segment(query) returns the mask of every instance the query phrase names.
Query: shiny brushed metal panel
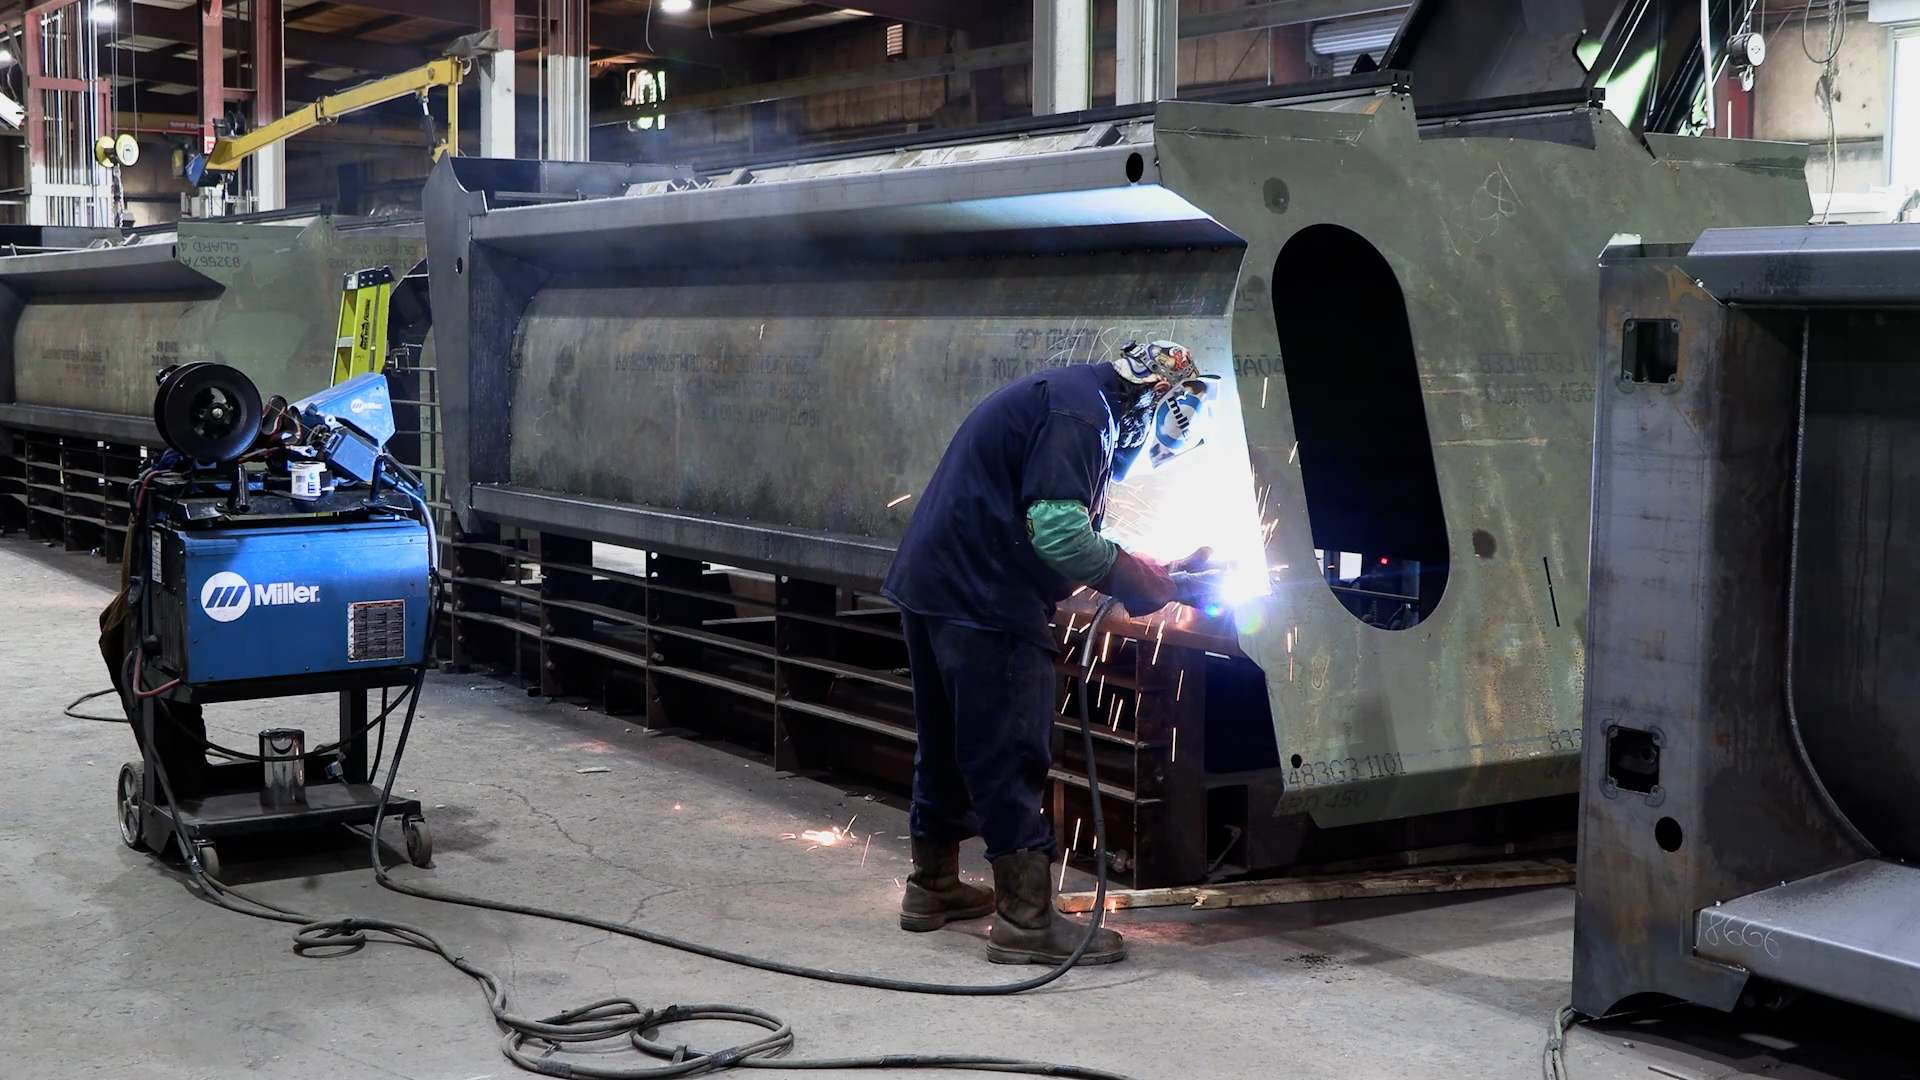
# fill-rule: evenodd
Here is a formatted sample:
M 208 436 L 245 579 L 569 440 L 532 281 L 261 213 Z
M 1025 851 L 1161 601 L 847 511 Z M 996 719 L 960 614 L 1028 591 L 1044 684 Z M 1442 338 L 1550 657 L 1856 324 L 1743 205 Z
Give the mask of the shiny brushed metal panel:
M 1789 985 L 1920 1021 L 1920 922 L 1913 914 L 1920 901 L 1920 868 L 1879 860 L 1865 860 L 1702 909 L 1695 918 L 1696 951 L 1700 957 Z

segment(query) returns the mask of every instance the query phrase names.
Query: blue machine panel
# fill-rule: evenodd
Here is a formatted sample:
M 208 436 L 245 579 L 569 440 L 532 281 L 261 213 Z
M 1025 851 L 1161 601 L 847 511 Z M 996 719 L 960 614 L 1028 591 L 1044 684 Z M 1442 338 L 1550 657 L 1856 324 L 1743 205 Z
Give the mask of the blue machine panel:
M 163 589 L 178 601 L 166 607 L 185 617 L 183 679 L 191 684 L 411 665 L 422 661 L 430 593 L 427 531 L 418 521 L 378 520 L 317 526 L 192 530 L 171 530 Z

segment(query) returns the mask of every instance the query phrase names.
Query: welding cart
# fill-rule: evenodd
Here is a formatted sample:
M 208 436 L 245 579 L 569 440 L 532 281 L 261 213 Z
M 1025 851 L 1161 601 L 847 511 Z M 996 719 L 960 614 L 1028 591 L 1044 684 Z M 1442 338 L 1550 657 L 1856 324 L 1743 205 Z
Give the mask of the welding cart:
M 136 850 L 164 851 L 170 842 L 217 879 L 217 843 L 231 837 L 337 825 L 376 825 L 382 815 L 401 819 L 409 859 L 422 867 L 431 861 L 431 836 L 417 800 L 383 797 L 369 770 L 369 736 L 420 691 L 434 604 L 432 519 L 416 479 L 384 450 L 394 426 L 384 375 L 363 375 L 292 406 L 278 398 L 264 404 L 244 373 L 218 364 L 192 364 L 162 372 L 155 419 L 170 450 L 138 480 L 129 532 L 128 651 L 120 675 L 131 723 L 139 725 L 142 760 L 122 766 L 117 784 L 122 840 Z M 282 727 L 260 732 L 258 753 L 230 751 L 198 777 L 197 790 L 177 797 L 153 751 L 157 724 L 176 724 L 169 707 L 315 694 L 338 693 L 338 741 L 309 748 L 303 732 Z M 378 689 L 386 706 L 370 714 L 369 693 Z

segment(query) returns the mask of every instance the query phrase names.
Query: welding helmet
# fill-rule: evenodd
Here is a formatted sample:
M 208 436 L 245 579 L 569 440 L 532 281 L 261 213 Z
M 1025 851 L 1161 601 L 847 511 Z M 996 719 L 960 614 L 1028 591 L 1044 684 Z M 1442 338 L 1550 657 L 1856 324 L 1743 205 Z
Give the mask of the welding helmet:
M 1123 378 L 1146 389 L 1139 403 L 1123 424 L 1122 444 L 1130 449 L 1144 449 L 1147 465 L 1154 469 L 1202 444 L 1210 410 L 1210 398 L 1218 375 L 1201 375 L 1187 347 L 1165 340 L 1142 343 L 1130 341 L 1121 347 L 1113 365 Z

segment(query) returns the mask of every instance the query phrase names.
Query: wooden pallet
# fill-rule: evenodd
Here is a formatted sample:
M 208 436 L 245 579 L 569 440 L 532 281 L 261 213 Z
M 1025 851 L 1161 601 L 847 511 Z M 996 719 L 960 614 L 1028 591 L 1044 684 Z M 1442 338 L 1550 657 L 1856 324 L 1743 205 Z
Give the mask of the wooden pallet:
M 1210 909 L 1341 900 L 1374 897 L 1427 894 L 1571 884 L 1576 874 L 1571 863 L 1557 859 L 1529 859 L 1475 864 L 1327 874 L 1258 881 L 1135 890 L 1108 890 L 1108 909 L 1184 906 L 1199 909 Z M 1093 905 L 1094 892 L 1060 893 L 1058 909 L 1069 914 L 1090 911 Z

